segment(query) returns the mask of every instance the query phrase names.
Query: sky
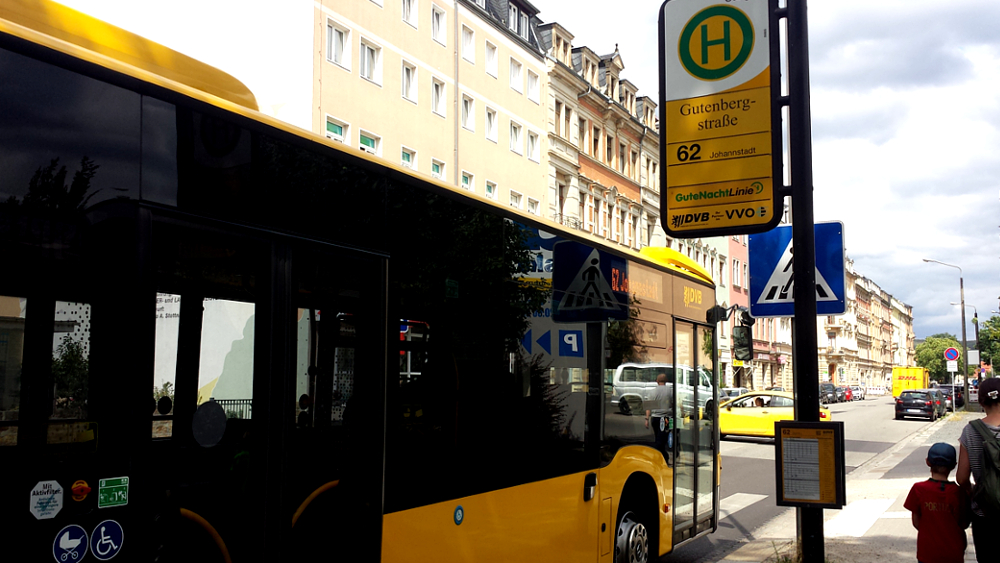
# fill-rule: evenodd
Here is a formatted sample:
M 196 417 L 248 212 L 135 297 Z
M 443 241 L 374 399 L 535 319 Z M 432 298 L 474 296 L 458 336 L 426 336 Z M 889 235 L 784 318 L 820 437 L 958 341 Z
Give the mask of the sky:
M 1000 3 L 995 0 L 815 0 L 808 4 L 811 114 L 815 221 L 843 221 L 846 251 L 857 272 L 913 308 L 915 334 L 920 339 L 940 332 L 961 336 L 960 299 L 963 285 L 969 343 L 974 341 L 973 307 L 984 320 L 1000 309 L 1000 37 Z M 310 126 L 312 1 L 308 0 L 173 0 L 168 4 L 127 0 L 59 0 L 69 6 L 139 34 L 222 69 L 243 81 L 257 96 L 262 111 L 304 128 Z M 574 34 L 574 47 L 587 46 L 597 53 L 611 53 L 617 45 L 625 66 L 622 77 L 639 87 L 639 94 L 658 100 L 658 0 L 531 0 L 543 22 L 557 22 Z M 923 262 L 924 257 L 959 267 Z

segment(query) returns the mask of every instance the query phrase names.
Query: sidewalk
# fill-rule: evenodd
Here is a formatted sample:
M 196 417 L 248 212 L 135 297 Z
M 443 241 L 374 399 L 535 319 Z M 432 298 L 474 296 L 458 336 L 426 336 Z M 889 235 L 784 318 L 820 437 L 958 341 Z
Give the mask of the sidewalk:
M 893 469 L 910 455 L 920 455 L 934 442 L 947 442 L 958 448 L 958 438 L 968 421 L 982 417 L 981 413 L 958 412 L 949 415 L 874 457 L 852 471 L 846 478 L 847 504 L 842 510 L 824 510 L 825 560 L 831 563 L 877 562 L 884 563 L 916 563 L 916 531 L 912 526 L 909 512 L 902 507 L 912 484 L 929 476 L 918 478 L 894 478 Z M 728 555 L 721 561 L 784 563 L 783 555 L 794 555 L 796 531 L 795 509 L 791 508 L 755 531 L 747 544 Z M 976 562 L 970 527 L 968 534 L 969 545 L 965 558 L 966 562 Z

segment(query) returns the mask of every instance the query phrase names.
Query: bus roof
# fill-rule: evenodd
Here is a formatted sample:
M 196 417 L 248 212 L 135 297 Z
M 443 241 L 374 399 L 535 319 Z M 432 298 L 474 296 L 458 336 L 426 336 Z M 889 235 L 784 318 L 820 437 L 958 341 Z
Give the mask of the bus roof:
M 80 49 L 101 55 L 111 60 L 138 68 L 158 76 L 169 79 L 256 111 L 258 107 L 254 94 L 236 78 L 211 66 L 159 44 L 70 8 L 49 0 L 4 0 L 0 5 L 0 30 L 119 71 L 106 61 L 84 56 L 78 49 L 67 49 L 65 45 L 53 45 L 51 40 L 44 40 L 36 34 L 67 43 Z
M 556 232 L 565 230 L 562 226 L 543 222 L 536 216 L 485 198 L 473 198 L 456 186 L 400 166 L 389 160 L 356 151 L 347 151 L 341 144 L 322 136 L 260 113 L 255 96 L 245 85 L 229 74 L 147 39 L 50 0 L 3 0 L 0 4 L 0 31 L 127 75 L 240 114 L 267 125 L 387 169 L 392 176 L 409 178 L 444 189 L 456 195 L 519 217 Z M 677 272 L 691 279 L 715 286 L 712 276 L 701 265 L 677 251 L 663 247 L 644 247 L 640 251 L 609 245 L 600 240 L 585 237 L 589 243 L 611 248 L 640 261 L 645 261 Z

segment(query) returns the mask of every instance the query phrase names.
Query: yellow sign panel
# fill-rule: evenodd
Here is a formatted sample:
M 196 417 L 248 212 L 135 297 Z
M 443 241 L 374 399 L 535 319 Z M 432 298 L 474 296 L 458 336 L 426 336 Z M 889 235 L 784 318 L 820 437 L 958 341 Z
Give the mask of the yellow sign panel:
M 836 461 L 837 435 L 833 429 L 804 428 L 786 428 L 781 428 L 782 468 L 782 500 L 789 502 L 805 502 L 826 505 L 836 504 L 838 499 Z
M 663 102 L 665 159 L 661 210 L 664 229 L 674 236 L 711 236 L 719 234 L 765 231 L 778 223 L 775 207 L 781 199 L 775 191 L 775 157 L 780 145 L 773 136 L 771 76 L 772 70 L 768 0 L 750 0 L 736 4 L 721 0 L 667 0 L 661 13 L 665 82 L 667 86 Z

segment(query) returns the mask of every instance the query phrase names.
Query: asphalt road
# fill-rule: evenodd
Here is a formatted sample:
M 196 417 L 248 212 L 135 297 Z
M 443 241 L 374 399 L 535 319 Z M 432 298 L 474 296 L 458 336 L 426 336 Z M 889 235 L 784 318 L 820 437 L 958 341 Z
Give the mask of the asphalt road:
M 755 530 L 791 508 L 778 507 L 775 503 L 774 441 L 769 439 L 730 437 L 722 441 L 722 471 L 720 524 L 718 531 L 679 547 L 673 552 L 660 559 L 661 563 L 704 563 L 718 561 L 752 537 Z M 845 466 L 848 473 L 876 455 L 886 450 L 904 438 L 926 427 L 929 421 L 920 419 L 894 420 L 894 405 L 891 397 L 881 396 L 859 401 L 829 405 L 835 421 L 843 421 L 845 428 Z M 921 468 L 915 463 L 905 464 L 911 473 Z

